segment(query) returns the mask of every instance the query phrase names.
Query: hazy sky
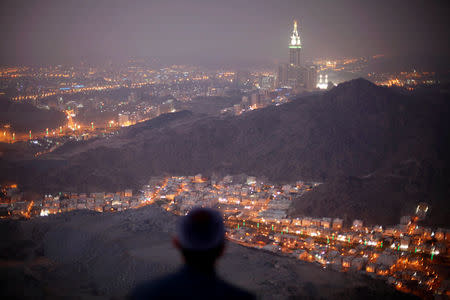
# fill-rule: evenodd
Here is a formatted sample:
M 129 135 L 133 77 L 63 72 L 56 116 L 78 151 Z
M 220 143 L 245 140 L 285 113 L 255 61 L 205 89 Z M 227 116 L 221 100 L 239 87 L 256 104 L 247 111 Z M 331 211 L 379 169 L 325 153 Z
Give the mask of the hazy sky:
M 150 57 L 175 58 L 189 61 L 210 60 L 226 61 L 237 60 L 287 60 L 287 46 L 294 18 L 299 21 L 304 51 L 307 57 L 369 55 L 381 53 L 388 54 L 415 54 L 450 55 L 449 1 L 428 0 L 424 1 L 368 0 L 322 0 L 298 1 L 232 0 L 219 1 L 211 0 L 144 0 L 140 1 L 86 0 L 69 1 L 27 0 L 0 0 L 0 30 L 1 38 L 0 63 L 43 63 L 48 62 L 63 63 L 89 57 L 107 57 L 117 59 L 131 57 Z

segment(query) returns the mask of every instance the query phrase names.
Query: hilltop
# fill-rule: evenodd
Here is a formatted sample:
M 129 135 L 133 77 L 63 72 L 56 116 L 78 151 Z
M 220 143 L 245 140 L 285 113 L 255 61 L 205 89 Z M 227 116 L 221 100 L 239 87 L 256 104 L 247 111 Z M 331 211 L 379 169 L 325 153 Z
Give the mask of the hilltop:
M 0 245 L 0 253 L 1 257 L 0 270 L 1 281 L 0 292 L 3 297 L 14 298 L 33 297 L 37 299 L 55 299 L 69 296 L 86 299 L 122 299 L 140 281 L 153 279 L 174 271 L 181 265 L 181 258 L 171 245 L 171 239 L 177 217 L 154 206 L 148 206 L 143 208 L 119 213 L 105 213 L 101 214 L 85 211 L 80 211 L 23 221 L 0 220 L 0 231 L 2 238 Z M 412 296 L 399 293 L 380 280 L 374 280 L 357 274 L 343 273 L 323 269 L 315 265 L 292 258 L 275 255 L 262 251 L 228 243 L 224 256 L 218 267 L 219 274 L 228 281 L 251 291 L 263 299 L 283 299 L 299 297 L 310 299 L 390 299 L 414 298 Z

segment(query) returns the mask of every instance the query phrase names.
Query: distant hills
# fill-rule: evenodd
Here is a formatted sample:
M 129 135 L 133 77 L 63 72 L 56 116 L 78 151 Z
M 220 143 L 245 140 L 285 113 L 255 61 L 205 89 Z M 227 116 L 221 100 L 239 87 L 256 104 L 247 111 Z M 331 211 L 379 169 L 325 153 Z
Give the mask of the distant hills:
M 401 214 L 410 214 L 417 203 L 423 201 L 432 204 L 431 217 L 433 223 L 448 225 L 449 206 L 446 201 L 449 197 L 450 103 L 448 95 L 406 95 L 387 88 L 379 87 L 361 78 L 341 84 L 325 94 L 300 98 L 285 105 L 269 107 L 237 116 L 216 117 L 196 114 L 186 111 L 165 115 L 123 130 L 119 135 L 107 140 L 94 140 L 77 146 L 63 147 L 57 152 L 43 158 L 55 162 L 55 167 L 45 168 L 45 176 L 36 165 L 31 173 L 16 175 L 26 187 L 46 190 L 73 190 L 84 191 L 120 189 L 131 186 L 136 188 L 145 183 L 150 176 L 166 174 L 232 174 L 243 173 L 266 177 L 275 182 L 293 182 L 297 180 L 313 180 L 325 183 L 294 204 L 291 215 L 332 216 L 343 216 L 348 219 L 361 218 L 370 223 L 397 223 Z
M 18 103 L 4 98 L 0 98 L 0 126 L 9 124 L 16 133 L 23 132 L 27 132 L 31 130 L 34 132 L 39 131 L 43 131 L 47 128 L 55 128 L 64 124 L 65 119 L 65 115 L 61 112 L 51 109 L 40 109 L 29 103 Z

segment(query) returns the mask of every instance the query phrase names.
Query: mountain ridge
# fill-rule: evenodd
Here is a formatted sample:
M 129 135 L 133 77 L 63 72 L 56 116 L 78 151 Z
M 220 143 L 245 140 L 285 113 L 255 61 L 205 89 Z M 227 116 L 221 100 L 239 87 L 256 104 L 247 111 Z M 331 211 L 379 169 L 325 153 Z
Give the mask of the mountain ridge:
M 445 95 L 440 98 L 399 94 L 392 89 L 376 86 L 362 78 L 341 84 L 324 94 L 298 98 L 284 105 L 267 107 L 238 116 L 208 116 L 185 112 L 167 115 L 123 130 L 120 134 L 108 140 L 99 140 L 90 142 L 74 152 L 50 154 L 43 159 L 57 159 L 65 161 L 54 168 L 46 171 L 46 177 L 29 174 L 22 178 L 25 186 L 31 188 L 38 186 L 46 191 L 89 191 L 122 189 L 128 187 L 139 188 L 152 176 L 159 176 L 163 174 L 179 175 L 206 174 L 246 174 L 266 177 L 273 182 L 284 183 L 300 180 L 310 180 L 336 184 L 344 178 L 359 177 L 378 171 L 380 189 L 390 193 L 391 208 L 399 207 L 399 203 L 403 203 L 406 212 L 419 202 L 428 201 L 439 211 L 448 211 L 445 200 L 450 195 L 449 187 L 450 119 L 450 102 Z M 328 205 L 318 205 L 325 198 L 330 199 L 335 191 L 335 203 L 349 202 L 341 207 L 351 208 L 350 202 L 367 201 L 348 190 L 338 191 L 331 189 L 328 197 L 313 192 L 305 199 L 309 204 L 294 203 L 293 216 L 307 212 L 301 210 L 316 203 L 319 209 L 311 211 L 327 217 Z M 381 171 L 390 173 L 399 162 L 416 160 L 428 170 L 419 174 L 407 174 L 398 191 L 394 188 L 382 188 L 386 177 Z M 369 223 L 397 223 L 402 210 L 395 209 L 395 213 L 385 215 L 383 211 L 375 210 L 375 216 L 367 215 Z M 370 210 L 377 205 L 375 200 L 370 204 L 361 206 Z M 449 224 L 447 220 L 440 215 L 437 223 Z M 349 217 L 359 217 L 355 210 L 348 213 Z M 419 192 L 410 193 L 411 185 Z

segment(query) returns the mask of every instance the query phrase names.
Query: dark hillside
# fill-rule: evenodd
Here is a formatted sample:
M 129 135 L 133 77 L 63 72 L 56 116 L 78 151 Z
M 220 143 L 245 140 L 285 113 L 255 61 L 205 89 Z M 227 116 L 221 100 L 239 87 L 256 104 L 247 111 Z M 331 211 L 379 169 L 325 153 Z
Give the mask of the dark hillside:
M 310 213 L 324 216 L 331 215 L 329 204 L 320 205 L 321 201 L 335 201 L 335 206 L 347 211 L 349 217 L 361 216 L 360 212 L 378 205 L 375 199 L 384 197 L 388 215 L 381 209 L 375 209 L 371 215 L 366 214 L 370 222 L 397 222 L 403 208 L 407 211 L 419 201 L 432 202 L 438 212 L 447 207 L 444 200 L 449 197 L 450 103 L 448 97 L 407 96 L 390 89 L 377 86 L 363 79 L 357 79 L 340 85 L 327 93 L 298 99 L 285 105 L 269 107 L 236 117 L 214 117 L 182 112 L 166 115 L 124 130 L 120 135 L 107 140 L 98 140 L 51 155 L 45 159 L 60 159 L 67 161 L 40 177 L 29 172 L 21 181 L 30 188 L 38 186 L 44 190 L 75 190 L 84 191 L 120 189 L 131 186 L 138 187 L 146 182 L 150 176 L 168 174 L 222 173 L 235 174 L 243 173 L 264 176 L 275 182 L 291 182 L 299 179 L 326 182 L 320 190 L 327 190 L 325 199 L 319 191 L 295 206 L 294 214 Z M 354 188 L 349 177 L 361 178 L 375 172 L 377 176 L 369 185 L 361 184 L 361 190 Z M 402 170 L 401 182 L 390 174 L 409 161 L 417 161 L 416 168 Z
M 64 124 L 65 119 L 65 115 L 62 113 L 53 109 L 48 110 L 44 109 L 40 109 L 28 103 L 17 103 L 0 97 L 0 126 L 7 124 L 11 125 L 11 128 L 17 133 L 25 133 L 31 130 L 34 132 L 43 131 L 47 128 L 55 128 Z

